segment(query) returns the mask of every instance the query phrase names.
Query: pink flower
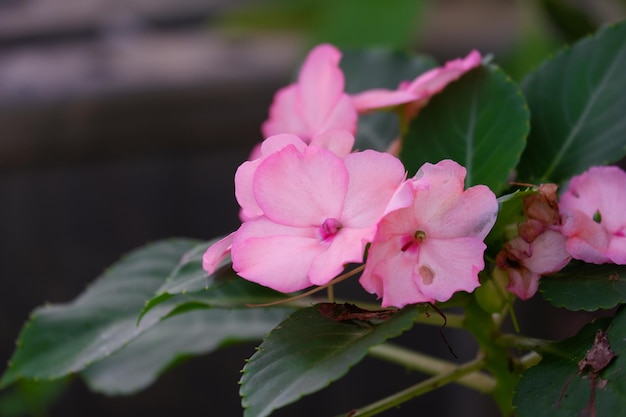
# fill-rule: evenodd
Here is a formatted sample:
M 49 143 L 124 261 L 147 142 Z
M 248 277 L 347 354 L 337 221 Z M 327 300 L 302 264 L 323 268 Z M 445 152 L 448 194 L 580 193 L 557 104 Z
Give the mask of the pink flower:
M 370 151 L 349 154 L 343 159 L 328 150 L 311 145 L 301 150 L 292 144 L 266 157 L 258 166 L 254 174 L 252 192 L 261 215 L 243 223 L 232 240 L 231 255 L 235 271 L 244 278 L 282 292 L 292 292 L 314 285 L 323 285 L 339 274 L 347 263 L 362 262 L 365 245 L 373 238 L 378 223 L 405 176 L 404 167 L 398 159 L 388 154 Z
M 409 205 L 391 212 L 382 219 L 369 251 L 365 270 L 359 281 L 367 291 L 382 297 L 382 307 L 391 306 L 401 307 L 405 305 L 423 302 L 446 301 L 457 291 L 472 291 L 479 285 L 478 272 L 484 268 L 483 254 L 486 247 L 483 240 L 495 222 L 498 206 L 495 196 L 488 187 L 480 185 L 464 190 L 465 168 L 450 160 L 445 160 L 433 165 L 428 163 L 423 165 L 412 180 L 407 181 L 412 190 L 412 198 Z
M 323 44 L 314 48 L 308 55 L 301 68 L 297 82 L 281 89 L 276 94 L 269 112 L 269 119 L 264 122 L 262 129 L 264 137 L 285 133 L 295 134 L 308 143 L 316 136 L 333 129 L 343 129 L 355 134 L 357 124 L 357 113 L 350 98 L 344 91 L 344 76 L 339 66 L 341 55 L 340 51 L 330 44 Z
M 571 257 L 565 248 L 566 237 L 554 230 L 546 230 L 529 243 L 519 236 L 508 242 L 505 246 L 504 250 L 499 253 L 496 259 L 497 266 L 507 272 L 509 276 L 509 283 L 507 289 L 524 301 L 530 298 L 537 292 L 541 276 L 561 270 L 570 261 Z
M 425 106 L 431 97 L 444 89 L 449 83 L 458 79 L 465 73 L 481 64 L 482 57 L 478 51 L 472 50 L 465 58 L 449 61 L 442 67 L 432 69 L 420 75 L 414 81 L 401 83 L 397 90 L 379 89 L 372 89 L 352 96 L 353 104 L 359 112 L 363 112 L 406 104 L 406 112 L 409 119 L 415 116 L 421 108 Z
M 567 238 L 566 248 L 573 258 L 582 260 L 586 262 L 600 264 L 605 263 L 626 264 L 626 173 L 618 167 L 612 166 L 593 167 L 584 173 L 573 178 L 566 193 L 561 197 L 559 205 L 562 218 L 562 232 Z

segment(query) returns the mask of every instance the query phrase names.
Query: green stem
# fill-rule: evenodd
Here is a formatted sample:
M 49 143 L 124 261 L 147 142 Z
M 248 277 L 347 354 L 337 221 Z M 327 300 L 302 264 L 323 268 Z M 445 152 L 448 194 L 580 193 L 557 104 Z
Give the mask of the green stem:
M 440 374 L 428 379 L 390 396 L 361 408 L 342 415 L 337 417 L 371 417 L 391 408 L 395 407 L 409 400 L 452 382 L 453 382 L 469 374 L 471 374 L 483 368 L 485 364 L 484 359 L 480 358 L 473 361 L 461 365 L 446 373 Z
M 447 373 L 456 369 L 457 365 L 451 362 L 410 350 L 400 346 L 389 343 L 387 343 L 370 348 L 369 353 L 371 356 L 406 367 L 408 369 L 417 371 L 432 375 L 437 375 Z M 460 378 L 454 382 L 483 393 L 490 393 L 495 387 L 496 381 L 491 377 L 481 372 L 474 372 Z
M 533 351 L 534 352 L 530 352 L 519 359 L 519 362 L 521 366 L 524 370 L 529 368 L 537 364 L 541 361 L 542 357 L 537 353 Z
M 514 348 L 528 351 L 551 352 L 556 352 L 553 347 L 552 342 L 542 339 L 532 338 L 514 334 L 503 334 L 496 339 L 495 343 L 503 347 Z

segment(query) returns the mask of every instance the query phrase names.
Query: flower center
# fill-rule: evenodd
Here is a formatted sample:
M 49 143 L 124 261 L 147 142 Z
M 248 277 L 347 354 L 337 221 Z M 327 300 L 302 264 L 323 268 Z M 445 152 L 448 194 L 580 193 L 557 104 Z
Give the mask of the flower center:
M 402 245 L 401 251 L 405 252 L 411 250 L 417 250 L 420 244 L 426 240 L 426 233 L 421 230 L 417 230 L 413 236 L 407 236 L 406 242 Z
M 341 223 L 338 219 L 332 218 L 327 218 L 319 228 L 319 232 L 321 240 L 326 240 L 330 239 L 336 235 L 342 227 Z

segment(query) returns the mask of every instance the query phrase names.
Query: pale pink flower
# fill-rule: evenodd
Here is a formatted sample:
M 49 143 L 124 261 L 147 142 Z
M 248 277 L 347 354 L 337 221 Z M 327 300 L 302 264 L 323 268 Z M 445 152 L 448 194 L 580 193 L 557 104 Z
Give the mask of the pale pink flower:
M 365 270 L 359 281 L 367 291 L 382 297 L 382 306 L 402 307 L 406 305 L 423 302 L 446 301 L 457 291 L 471 292 L 479 285 L 478 274 L 484 267 L 483 253 L 486 247 L 483 240 L 495 222 L 498 206 L 495 195 L 488 187 L 481 185 L 474 186 L 464 191 L 465 168 L 450 160 L 444 160 L 434 165 L 427 163 L 422 166 L 413 179 L 407 181 L 413 191 L 409 206 L 389 212 L 382 220 L 368 253 Z
M 344 91 L 345 82 L 343 73 L 339 66 L 341 52 L 333 46 L 328 44 L 323 44 L 313 48 L 302 65 L 297 82 L 281 89 L 276 93 L 269 112 L 269 119 L 263 123 L 262 130 L 264 137 L 285 133 L 295 134 L 308 143 L 316 136 L 335 129 L 343 129 L 355 134 L 358 116 L 351 99 Z
M 506 243 L 504 250 L 499 253 L 496 259 L 497 266 L 507 272 L 509 276 L 508 290 L 523 300 L 531 298 L 537 291 L 541 276 L 556 272 L 565 267 L 571 258 L 565 247 L 566 237 L 554 230 L 545 230 L 530 243 L 519 236 Z
M 626 264 L 626 173 L 618 167 L 612 166 L 593 167 L 581 175 L 572 178 L 567 191 L 561 198 L 559 203 L 562 219 L 562 232 L 567 238 L 566 248 L 573 258 L 596 264 L 609 263 Z
M 312 145 L 300 150 L 292 144 L 266 157 L 257 167 L 253 180 L 253 195 L 262 215 L 245 222 L 235 234 L 232 242 L 231 255 L 234 270 L 244 278 L 282 292 L 292 292 L 314 285 L 323 285 L 339 274 L 347 263 L 362 262 L 365 245 L 373 238 L 378 223 L 392 199 L 398 200 L 396 192 L 404 180 L 405 172 L 402 163 L 391 155 L 370 150 L 351 154 L 342 159 L 332 152 Z
M 379 109 L 405 105 L 406 114 L 408 118 L 414 117 L 421 108 L 425 106 L 432 96 L 440 92 L 450 83 L 458 79 L 465 73 L 481 64 L 482 57 L 478 51 L 472 50 L 466 57 L 448 61 L 444 66 L 432 69 L 420 75 L 411 82 L 403 81 L 395 91 L 381 88 L 368 90 L 352 96 L 353 103 L 357 110 L 361 113 Z

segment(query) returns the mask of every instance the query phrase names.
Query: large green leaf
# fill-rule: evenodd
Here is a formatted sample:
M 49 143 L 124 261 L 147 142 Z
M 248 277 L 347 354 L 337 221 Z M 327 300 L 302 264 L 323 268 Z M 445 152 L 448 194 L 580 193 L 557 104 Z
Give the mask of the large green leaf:
M 112 355 L 88 367 L 82 375 L 93 390 L 109 394 L 131 394 L 149 385 L 165 370 L 179 358 L 191 355 L 196 355 L 208 353 L 224 345 L 250 340 L 260 340 L 293 309 L 281 308 L 267 308 L 257 309 L 245 308 L 243 309 L 209 309 L 190 311 L 182 315 L 176 315 L 161 322 L 130 342 L 129 344 Z
M 245 417 L 259 417 L 268 416 L 273 410 L 298 400 L 301 396 L 320 390 L 343 375 L 366 355 L 369 348 L 401 333 L 411 327 L 416 313 L 416 307 L 409 307 L 401 310 L 386 321 L 375 323 L 368 321 L 355 320 L 335 321 L 320 314 L 319 305 L 297 311 L 273 330 L 244 368 L 240 391 Z
M 113 266 L 74 301 L 68 304 L 47 306 L 36 310 L 20 335 L 17 348 L 7 370 L 0 381 L 0 386 L 5 386 L 20 378 L 45 379 L 54 379 L 83 369 L 90 364 L 109 355 L 152 326 L 171 310 L 172 305 L 165 303 L 150 311 L 137 326 L 137 317 L 144 304 L 163 283 L 165 279 L 177 265 L 184 254 L 196 245 L 197 241 L 180 239 L 158 242 L 132 252 Z
M 626 316 L 623 308 L 611 322 L 607 319 L 599 320 L 586 326 L 575 336 L 554 346 L 557 353 L 545 353 L 541 362 L 524 373 L 516 387 L 514 402 L 517 417 L 563 417 L 596 415 L 600 417 L 622 416 L 626 407 L 626 376 L 623 372 L 626 368 Z M 580 371 L 579 364 L 594 345 L 597 330 L 608 331 L 608 342 L 617 357 L 597 372 L 595 376 L 587 369 Z M 592 391 L 595 391 L 595 407 L 592 407 Z M 590 413 L 590 408 L 595 408 L 596 414 Z M 595 390 L 591 389 L 595 383 Z
M 410 81 L 429 69 L 433 68 L 438 64 L 431 58 L 424 55 L 411 55 L 380 48 L 363 51 L 345 51 L 341 61 L 341 66 L 345 74 L 346 84 L 345 88 L 348 93 L 353 94 L 376 88 L 396 89 L 402 81 Z M 360 150 L 369 149 L 384 151 L 388 149 L 393 140 L 397 139 L 400 133 L 398 115 L 393 112 L 378 112 L 360 116 L 356 138 L 355 148 Z
M 546 276 L 541 279 L 539 289 L 543 297 L 556 307 L 561 307 L 571 310 L 582 310 L 593 311 L 599 309 L 609 309 L 626 302 L 626 265 L 606 264 L 602 265 L 588 264 L 573 260 L 566 268 L 552 275 Z
M 604 28 L 594 37 L 588 37 L 565 49 L 525 78 L 523 88 L 532 116 L 532 125 L 527 147 L 520 162 L 518 178 L 523 181 L 561 182 L 593 165 L 600 165 L 620 160 L 626 153 L 626 118 L 623 113 L 626 108 L 626 38 L 626 22 Z
M 409 131 L 404 138 L 400 157 L 412 176 L 424 162 L 436 163 L 444 159 L 453 159 L 467 169 L 466 186 L 485 184 L 497 193 L 505 188 L 524 148 L 529 126 L 529 116 L 527 108 L 518 88 L 502 71 L 493 66 L 481 66 L 469 72 L 437 94 L 410 124 Z

